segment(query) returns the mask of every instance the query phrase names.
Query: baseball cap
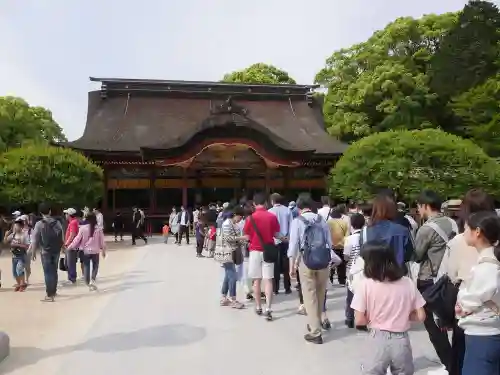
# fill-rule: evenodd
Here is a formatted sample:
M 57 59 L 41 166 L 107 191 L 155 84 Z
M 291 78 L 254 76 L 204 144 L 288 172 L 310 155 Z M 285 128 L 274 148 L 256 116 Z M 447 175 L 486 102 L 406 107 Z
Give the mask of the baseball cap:
M 229 207 L 229 202 L 225 202 L 222 207 L 225 209 Z
M 289 207 L 295 207 L 296 206 L 296 202 L 294 201 L 290 201 L 289 203 Z
M 72 208 L 67 208 L 69 209 L 65 209 L 63 212 L 66 214 L 71 215 L 75 215 L 77 213 L 76 209 Z
M 17 210 L 13 212 L 12 215 L 17 217 L 20 216 L 21 216 L 21 212 Z

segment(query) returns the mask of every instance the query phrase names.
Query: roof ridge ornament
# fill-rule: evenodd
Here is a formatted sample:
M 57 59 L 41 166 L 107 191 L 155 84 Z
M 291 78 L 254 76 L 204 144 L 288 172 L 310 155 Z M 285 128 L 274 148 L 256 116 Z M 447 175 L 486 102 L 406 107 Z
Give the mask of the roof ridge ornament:
M 215 106 L 210 109 L 210 113 L 213 115 L 231 114 L 235 114 L 240 115 L 246 118 L 249 112 L 248 109 L 244 107 L 233 102 L 232 96 L 229 96 L 223 103 Z

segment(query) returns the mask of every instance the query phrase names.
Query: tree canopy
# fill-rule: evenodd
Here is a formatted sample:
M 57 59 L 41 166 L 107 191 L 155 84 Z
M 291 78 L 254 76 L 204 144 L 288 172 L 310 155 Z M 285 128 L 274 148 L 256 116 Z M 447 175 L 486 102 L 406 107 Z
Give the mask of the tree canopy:
M 337 163 L 331 172 L 329 183 L 331 194 L 345 198 L 370 200 L 381 188 L 391 188 L 406 200 L 413 200 L 423 189 L 431 189 L 437 191 L 445 198 L 454 198 L 462 196 L 471 187 L 482 188 L 494 196 L 500 197 L 500 166 L 496 160 L 486 155 L 482 149 L 472 142 L 436 129 L 382 132 L 368 136 L 352 144 Z
M 408 17 L 400 18 L 391 23 L 384 29 L 376 32 L 366 41 L 336 52 L 326 61 L 326 66 L 316 75 L 316 81 L 328 89 L 325 99 L 324 112 L 326 124 L 330 133 L 344 141 L 352 142 L 374 133 L 390 130 L 439 128 L 451 133 L 474 139 L 478 143 L 486 144 L 479 135 L 485 128 L 483 123 L 475 122 L 479 117 L 464 116 L 465 112 L 457 108 L 475 104 L 467 101 L 484 96 L 478 92 L 492 86 L 482 85 L 489 80 L 495 80 L 500 66 L 500 12 L 494 4 L 486 1 L 472 1 L 460 12 L 425 16 L 419 19 Z M 487 146 L 488 152 L 495 147 Z
M 236 71 L 225 75 L 222 80 L 223 82 L 242 83 L 278 84 L 296 84 L 296 81 L 290 77 L 288 73 L 272 65 L 261 63 L 256 63 L 242 70 Z
M 101 168 L 89 161 L 86 157 L 72 150 L 47 146 L 31 145 L 12 149 L 0 155 L 0 196 L 4 202 L 15 202 L 19 204 L 37 204 L 43 201 L 68 205 L 78 205 L 82 206 L 96 202 L 101 196 L 103 191 L 102 182 L 103 174 Z
M 28 141 L 36 143 L 45 143 L 53 141 L 65 141 L 66 139 L 61 128 L 54 120 L 50 111 L 42 107 L 30 106 L 27 102 L 20 98 L 14 97 L 0 97 L 0 152 L 15 147 L 20 147 L 24 142 Z

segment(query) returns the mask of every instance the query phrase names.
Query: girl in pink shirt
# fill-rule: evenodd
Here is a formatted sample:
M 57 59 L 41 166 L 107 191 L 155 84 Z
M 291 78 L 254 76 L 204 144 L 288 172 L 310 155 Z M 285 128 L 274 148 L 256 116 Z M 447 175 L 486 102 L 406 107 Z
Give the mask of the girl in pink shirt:
M 367 325 L 369 329 L 369 350 L 364 351 L 362 368 L 365 375 L 386 375 L 388 367 L 393 374 L 410 375 L 414 373 L 413 357 L 409 337 L 407 332 L 410 328 L 410 321 L 416 321 L 423 322 L 425 318 L 424 306 L 425 302 L 412 280 L 404 276 L 404 272 L 397 262 L 394 251 L 383 242 L 379 241 L 370 241 L 362 246 L 361 255 L 365 263 L 364 268 L 365 279 L 361 280 L 359 285 L 356 289 L 351 305 L 355 312 L 355 322 L 357 326 Z
M 83 256 L 84 276 L 86 284 L 89 286 L 89 290 L 92 291 L 98 290 L 95 284 L 99 266 L 100 253 L 102 253 L 104 259 L 106 256 L 103 229 L 97 225 L 97 220 L 94 213 L 88 213 L 86 220 L 86 224 L 80 225 L 78 233 L 69 246 L 67 246 L 67 250 L 71 250 L 77 248 L 82 250 L 84 255 Z M 91 264 L 92 266 L 92 273 L 91 270 Z

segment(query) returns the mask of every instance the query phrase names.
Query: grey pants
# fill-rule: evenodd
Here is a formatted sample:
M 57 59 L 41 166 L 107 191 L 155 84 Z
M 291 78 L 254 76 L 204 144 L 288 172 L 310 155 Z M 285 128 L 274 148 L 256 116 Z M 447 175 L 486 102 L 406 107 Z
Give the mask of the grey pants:
M 414 375 L 414 369 L 411 345 L 408 333 L 397 333 L 386 331 L 371 329 L 368 335 L 368 343 L 370 350 L 363 353 L 362 373 L 365 375 L 386 375 L 388 367 L 393 375 Z

